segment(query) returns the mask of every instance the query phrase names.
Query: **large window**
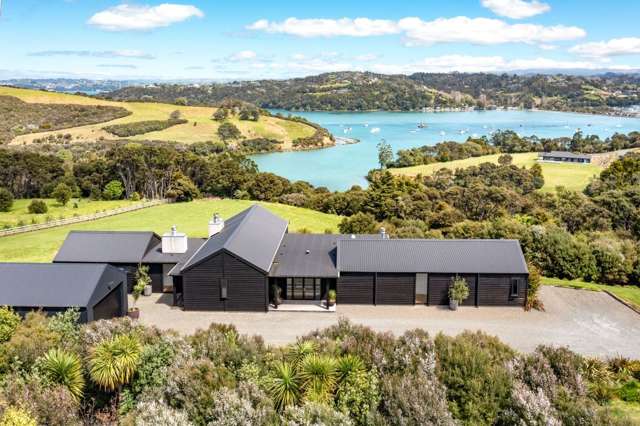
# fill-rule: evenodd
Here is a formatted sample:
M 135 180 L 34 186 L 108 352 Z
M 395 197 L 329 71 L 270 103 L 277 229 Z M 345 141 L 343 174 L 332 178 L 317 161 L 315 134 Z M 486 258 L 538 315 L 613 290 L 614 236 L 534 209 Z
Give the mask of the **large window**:
M 322 287 L 320 278 L 286 278 L 286 298 L 290 300 L 319 300 L 322 296 Z
M 517 298 L 519 293 L 520 279 L 518 278 L 512 278 L 511 281 L 510 297 L 513 298 Z

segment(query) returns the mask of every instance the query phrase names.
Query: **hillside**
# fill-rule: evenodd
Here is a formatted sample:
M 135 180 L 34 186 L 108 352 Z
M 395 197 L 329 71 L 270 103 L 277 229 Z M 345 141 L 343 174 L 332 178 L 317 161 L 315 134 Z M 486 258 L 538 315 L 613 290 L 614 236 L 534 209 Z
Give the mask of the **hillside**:
M 211 119 L 217 108 L 205 107 L 179 106 L 159 103 L 141 102 L 115 102 L 83 96 L 5 87 L 0 87 L 0 96 L 9 97 L 17 107 L 12 109 L 12 121 L 28 127 L 33 124 L 37 127 L 33 133 L 18 135 L 9 142 L 14 145 L 22 145 L 34 143 L 54 143 L 60 140 L 76 142 L 90 142 L 100 140 L 116 140 L 122 138 L 105 130 L 106 126 L 123 125 L 135 125 L 151 121 L 167 121 L 174 111 L 178 111 L 181 119 L 187 122 L 171 125 L 161 130 L 137 134 L 126 138 L 132 140 L 157 140 L 187 143 L 204 142 L 208 141 L 219 142 L 218 129 L 222 122 Z M 318 131 L 313 125 L 261 113 L 256 121 L 240 119 L 236 114 L 225 119 L 240 130 L 241 137 L 231 141 L 230 144 L 240 144 L 244 140 L 266 139 L 272 141 L 275 149 L 288 150 L 304 147 L 296 144 L 296 140 L 305 140 L 314 136 Z M 32 110 L 41 108 L 45 111 L 70 111 L 66 114 L 48 114 L 51 129 L 65 129 L 46 131 L 39 123 L 43 120 L 40 116 L 33 118 Z M 100 111 L 114 111 L 118 114 L 110 116 L 103 112 L 101 118 L 84 119 L 70 113 L 77 110 Z M 333 144 L 329 137 L 322 139 L 323 144 Z
M 176 225 L 180 231 L 185 232 L 191 237 L 206 237 L 208 222 L 214 211 L 227 218 L 248 207 L 255 202 L 225 199 L 223 200 L 202 200 L 189 203 L 178 203 L 159 206 L 85 223 L 0 238 L 0 259 L 5 262 L 47 262 L 51 261 L 70 230 L 149 230 L 161 234 L 170 230 L 172 225 Z M 260 203 L 265 207 L 290 222 L 289 231 L 307 231 L 321 233 L 327 230 L 335 233 L 342 217 L 275 203 Z M 0 219 L 7 213 L 0 213 Z
M 636 75 L 575 76 L 557 75 L 541 75 L 525 76 L 502 74 L 418 73 L 410 75 L 390 75 L 356 72 L 337 72 L 308 77 L 285 80 L 267 80 L 201 85 L 158 84 L 120 89 L 104 95 L 107 99 L 122 100 L 142 100 L 174 103 L 179 98 L 186 98 L 191 105 L 212 105 L 230 97 L 253 103 L 263 108 L 294 110 L 345 110 L 353 111 L 376 110 L 390 110 L 407 111 L 428 108 L 465 108 L 474 107 L 487 108 L 498 107 L 537 108 L 561 111 L 574 111 L 623 114 L 616 109 L 640 103 L 640 77 Z
M 581 191 L 585 188 L 593 177 L 598 175 L 602 171 L 601 167 L 594 165 L 540 163 L 542 168 L 545 184 L 541 191 L 552 191 L 558 186 L 563 186 L 570 190 Z M 503 154 L 488 155 L 447 162 L 442 162 L 416 166 L 390 169 L 392 173 L 397 175 L 416 176 L 420 174 L 425 175 L 430 175 L 441 169 L 445 168 L 453 170 L 477 165 L 487 162 L 498 164 L 498 158 Z M 538 153 L 516 153 L 511 155 L 513 159 L 513 164 L 522 167 L 530 167 L 535 164 Z

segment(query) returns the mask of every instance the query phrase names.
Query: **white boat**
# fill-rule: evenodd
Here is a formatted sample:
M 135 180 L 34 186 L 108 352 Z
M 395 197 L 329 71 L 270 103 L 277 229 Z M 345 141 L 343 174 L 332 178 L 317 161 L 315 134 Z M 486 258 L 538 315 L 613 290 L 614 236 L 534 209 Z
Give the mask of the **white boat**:
M 375 134 L 376 134 L 380 133 L 381 129 L 377 127 L 375 127 L 371 129 L 370 133 Z

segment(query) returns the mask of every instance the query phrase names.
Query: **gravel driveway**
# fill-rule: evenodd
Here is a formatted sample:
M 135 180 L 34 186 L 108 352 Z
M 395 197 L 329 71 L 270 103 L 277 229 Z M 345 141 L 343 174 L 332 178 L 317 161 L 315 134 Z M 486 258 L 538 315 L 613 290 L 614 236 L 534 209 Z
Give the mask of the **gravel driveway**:
M 640 316 L 605 293 L 554 287 L 542 287 L 541 296 L 546 308 L 545 312 L 524 312 L 521 308 L 503 307 L 463 307 L 454 312 L 442 307 L 410 306 L 371 306 L 341 305 L 337 307 L 337 313 L 293 312 L 246 313 L 202 312 L 185 312 L 165 304 L 171 297 L 156 295 L 140 299 L 138 305 L 141 310 L 141 321 L 146 324 L 185 333 L 193 333 L 196 329 L 205 328 L 212 322 L 233 323 L 242 334 L 261 334 L 267 343 L 277 345 L 293 342 L 299 336 L 319 328 L 323 328 L 335 323 L 339 317 L 345 317 L 354 322 L 369 326 L 376 330 L 400 334 L 409 329 L 422 328 L 433 334 L 440 332 L 453 335 L 465 330 L 482 330 L 497 337 L 521 351 L 532 351 L 539 344 L 566 346 L 582 354 L 606 357 L 620 354 L 627 357 L 640 358 Z

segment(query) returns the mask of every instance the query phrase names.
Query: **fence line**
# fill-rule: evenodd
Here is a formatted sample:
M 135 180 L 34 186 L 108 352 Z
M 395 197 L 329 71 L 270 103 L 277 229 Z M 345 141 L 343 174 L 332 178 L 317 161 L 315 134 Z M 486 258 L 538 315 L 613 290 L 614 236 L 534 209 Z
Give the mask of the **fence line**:
M 0 230 L 0 237 L 13 235 L 40 230 L 95 220 L 129 212 L 143 209 L 159 205 L 168 203 L 168 200 L 153 200 L 138 204 L 114 209 L 89 215 L 80 216 L 57 220 L 53 220 L 45 223 L 27 225 L 8 229 Z

